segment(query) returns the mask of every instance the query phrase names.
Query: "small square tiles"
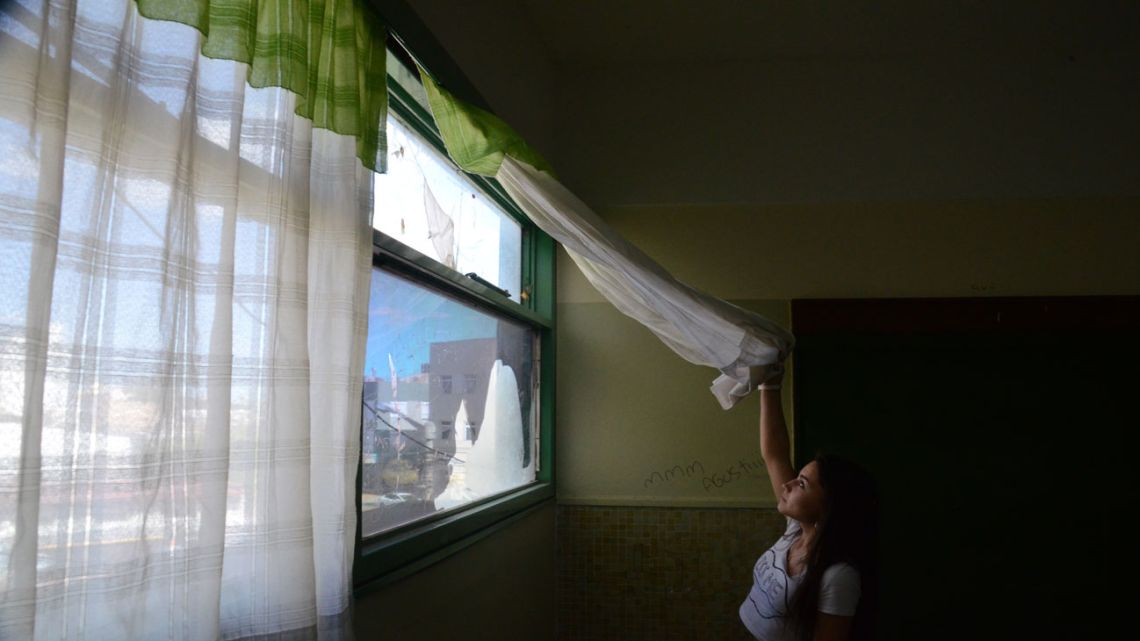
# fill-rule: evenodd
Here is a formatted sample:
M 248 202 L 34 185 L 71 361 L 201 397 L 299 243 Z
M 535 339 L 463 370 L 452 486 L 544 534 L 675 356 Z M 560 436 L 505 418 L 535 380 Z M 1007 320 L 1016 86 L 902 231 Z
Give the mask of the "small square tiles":
M 737 609 L 750 588 L 751 569 L 757 558 L 784 532 L 785 520 L 775 509 L 720 509 L 641 507 L 558 506 L 558 639 L 568 641 L 647 639 L 662 640 L 751 639 L 738 618 Z

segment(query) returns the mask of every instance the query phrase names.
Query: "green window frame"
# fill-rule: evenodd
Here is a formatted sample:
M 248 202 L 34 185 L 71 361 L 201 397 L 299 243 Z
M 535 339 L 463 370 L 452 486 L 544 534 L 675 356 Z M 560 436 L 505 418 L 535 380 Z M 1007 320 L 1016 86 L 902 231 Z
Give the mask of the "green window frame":
M 523 323 L 538 332 L 539 349 L 537 368 L 539 379 L 539 404 L 537 434 L 539 441 L 536 482 L 515 490 L 476 501 L 457 510 L 435 514 L 364 540 L 360 519 L 363 458 L 358 461 L 357 490 L 357 541 L 354 568 L 355 593 L 360 596 L 412 574 L 496 532 L 555 498 L 553 445 L 555 349 L 555 242 L 527 218 L 495 180 L 467 173 L 470 179 L 522 227 L 521 267 L 523 300 L 517 303 L 503 296 L 500 292 L 447 267 L 379 231 L 373 230 L 373 267 L 384 269 L 454 296 L 485 311 Z M 394 38 L 389 40 L 388 72 L 389 110 L 423 139 L 447 156 L 442 139 L 431 115 L 410 54 Z

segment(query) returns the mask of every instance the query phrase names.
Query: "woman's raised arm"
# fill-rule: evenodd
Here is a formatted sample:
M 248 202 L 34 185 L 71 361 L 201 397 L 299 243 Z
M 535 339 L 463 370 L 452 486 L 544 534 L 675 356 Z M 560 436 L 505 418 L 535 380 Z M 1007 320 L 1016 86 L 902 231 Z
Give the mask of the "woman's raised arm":
M 796 476 L 791 462 L 789 438 L 782 407 L 781 392 L 778 384 L 782 375 L 775 380 L 771 380 L 759 390 L 760 400 L 760 417 L 759 424 L 761 453 L 776 497 L 780 497 L 782 493 L 782 486 Z

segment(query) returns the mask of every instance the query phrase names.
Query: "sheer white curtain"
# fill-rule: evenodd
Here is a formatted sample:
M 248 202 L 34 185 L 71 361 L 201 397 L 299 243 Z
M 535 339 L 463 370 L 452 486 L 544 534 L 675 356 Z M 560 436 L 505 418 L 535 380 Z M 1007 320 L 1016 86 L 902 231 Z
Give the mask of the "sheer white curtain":
M 795 344 L 792 334 L 771 320 L 685 285 L 617 233 L 551 175 L 506 154 L 495 177 L 535 224 L 561 243 L 589 281 L 616 308 L 649 328 L 672 350 L 690 362 L 716 368 L 722 372 L 710 388 L 724 409 L 732 407 L 768 377 L 771 366 L 780 365 Z
M 0 640 L 110 639 L 337 639 L 351 636 L 348 620 L 355 525 L 355 481 L 371 243 L 371 174 L 356 160 L 354 140 L 323 131 L 294 115 L 294 96 L 282 90 L 249 88 L 244 65 L 200 57 L 200 34 L 188 26 L 139 19 L 133 2 L 19 0 L 0 8 Z

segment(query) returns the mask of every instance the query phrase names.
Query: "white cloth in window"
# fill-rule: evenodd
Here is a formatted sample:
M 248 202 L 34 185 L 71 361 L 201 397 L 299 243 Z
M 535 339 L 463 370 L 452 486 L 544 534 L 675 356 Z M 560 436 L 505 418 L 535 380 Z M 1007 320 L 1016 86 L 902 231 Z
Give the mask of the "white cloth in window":
M 677 280 L 654 261 L 615 232 L 579 199 L 551 176 L 507 155 L 495 178 L 536 225 L 562 244 L 586 277 L 611 304 L 647 327 L 675 352 L 690 362 L 713 367 L 722 372 L 710 387 L 721 406 L 727 410 L 754 390 L 768 376 L 766 367 L 782 361 L 794 346 L 794 339 L 790 332 L 764 317 L 699 291 Z

